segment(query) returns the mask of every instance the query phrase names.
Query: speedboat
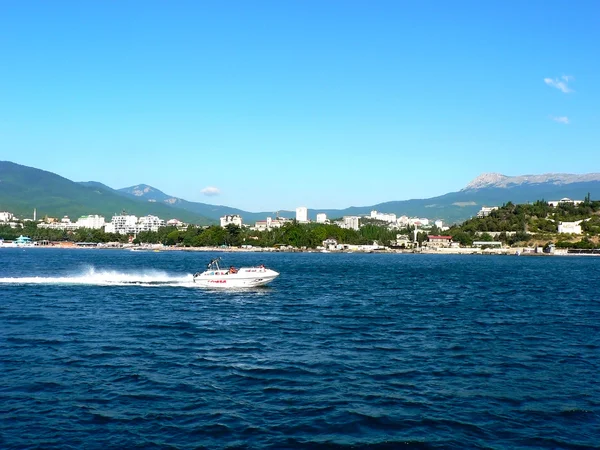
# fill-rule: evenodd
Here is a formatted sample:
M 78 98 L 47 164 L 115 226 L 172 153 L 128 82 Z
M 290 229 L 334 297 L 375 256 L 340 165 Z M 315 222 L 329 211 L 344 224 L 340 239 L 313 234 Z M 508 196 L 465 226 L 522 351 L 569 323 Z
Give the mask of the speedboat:
M 236 268 L 232 266 L 229 269 L 220 267 L 221 258 L 212 259 L 204 272 L 198 272 L 193 275 L 193 281 L 198 284 L 204 286 L 216 287 L 237 288 L 252 287 L 261 286 L 271 282 L 280 274 L 276 271 L 266 268 L 262 265 L 255 267 L 246 267 Z

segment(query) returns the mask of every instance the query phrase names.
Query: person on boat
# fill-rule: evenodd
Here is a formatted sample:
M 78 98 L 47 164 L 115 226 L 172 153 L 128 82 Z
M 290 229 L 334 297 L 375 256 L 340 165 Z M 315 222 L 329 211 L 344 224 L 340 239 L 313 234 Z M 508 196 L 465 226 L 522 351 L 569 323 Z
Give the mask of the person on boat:
M 258 267 L 261 269 L 264 269 L 265 268 L 264 264 L 262 264 Z
M 233 266 L 230 266 L 229 272 L 230 274 L 234 274 L 237 273 L 237 269 Z

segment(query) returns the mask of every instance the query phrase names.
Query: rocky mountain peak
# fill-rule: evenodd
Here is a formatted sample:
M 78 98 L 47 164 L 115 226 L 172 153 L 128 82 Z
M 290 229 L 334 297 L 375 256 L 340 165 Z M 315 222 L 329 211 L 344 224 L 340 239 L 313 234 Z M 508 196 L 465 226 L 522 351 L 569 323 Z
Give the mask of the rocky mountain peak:
M 477 189 L 485 187 L 489 187 L 500 183 L 509 177 L 499 173 L 489 172 L 491 173 L 484 173 L 478 176 L 467 185 L 463 190 L 473 189 Z
M 530 175 L 508 176 L 497 173 L 485 173 L 478 176 L 465 187 L 462 191 L 486 188 L 505 188 L 528 184 L 539 184 L 548 183 L 556 185 L 565 185 L 575 183 L 580 183 L 594 181 L 600 181 L 600 173 L 578 174 L 552 173 L 537 175 Z
M 130 188 L 128 188 L 130 193 L 133 195 L 140 197 L 152 192 L 156 190 L 150 186 L 143 184 L 139 185 L 137 185 Z

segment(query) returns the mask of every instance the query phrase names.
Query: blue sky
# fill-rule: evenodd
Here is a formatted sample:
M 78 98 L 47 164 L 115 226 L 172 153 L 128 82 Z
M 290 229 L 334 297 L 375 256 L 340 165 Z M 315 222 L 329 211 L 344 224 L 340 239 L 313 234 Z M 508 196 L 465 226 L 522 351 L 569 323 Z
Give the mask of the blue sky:
M 598 77 L 600 70 L 600 1 L 513 1 L 151 1 L 3 2 L 0 8 L 0 159 L 45 169 L 77 181 L 97 180 L 115 188 L 145 183 L 188 200 L 232 206 L 251 211 L 270 211 L 306 206 L 312 208 L 340 208 L 439 195 L 460 189 L 482 172 L 498 172 L 508 175 L 554 172 L 584 173 L 600 171 L 600 95 Z

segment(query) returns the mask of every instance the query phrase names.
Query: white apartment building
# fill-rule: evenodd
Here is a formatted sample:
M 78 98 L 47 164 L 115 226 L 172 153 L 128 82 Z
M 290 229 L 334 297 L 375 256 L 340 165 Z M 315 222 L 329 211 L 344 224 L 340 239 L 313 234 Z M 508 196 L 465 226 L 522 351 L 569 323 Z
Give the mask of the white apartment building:
M 301 223 L 308 222 L 308 211 L 306 207 L 297 207 L 296 210 L 296 221 L 301 222 Z
M 582 234 L 581 225 L 582 220 L 578 220 L 580 221 L 572 222 L 559 222 L 558 229 L 558 233 L 575 234 Z
M 136 233 L 147 231 L 157 232 L 160 227 L 164 227 L 166 225 L 165 221 L 156 216 L 150 215 L 144 216 L 139 218 L 138 220 Z
M 396 215 L 392 213 L 381 213 L 375 210 L 372 210 L 370 214 L 370 218 L 373 219 L 382 221 L 390 223 L 396 223 L 397 221 Z
M 341 228 L 342 226 L 342 228 L 358 230 L 360 227 L 360 217 L 356 216 L 344 216 L 342 220 Z
M 87 216 L 82 216 L 77 220 L 76 224 L 78 228 L 102 229 L 106 225 L 104 216 L 94 215 L 89 215 Z
M 316 216 L 316 222 L 319 223 L 326 223 L 327 221 L 327 215 L 324 213 L 318 213 Z
M 483 206 L 476 216 L 480 218 L 486 217 L 490 215 L 492 211 L 497 210 L 498 210 L 498 207 L 489 207 Z
M 242 222 L 243 224 L 242 218 L 241 216 L 236 214 L 237 215 L 226 215 L 220 218 L 220 226 L 224 228 L 228 225 L 232 224 L 238 226 L 238 227 L 242 227 Z
M 118 215 L 112 217 L 111 222 L 105 225 L 105 232 L 109 233 L 130 234 L 136 234 L 137 230 L 137 217 L 134 215 Z
M 0 212 L 0 222 L 10 222 L 13 218 L 14 217 L 12 213 L 8 212 Z

